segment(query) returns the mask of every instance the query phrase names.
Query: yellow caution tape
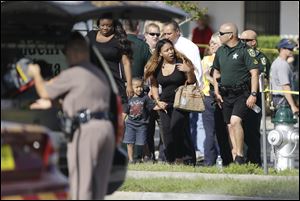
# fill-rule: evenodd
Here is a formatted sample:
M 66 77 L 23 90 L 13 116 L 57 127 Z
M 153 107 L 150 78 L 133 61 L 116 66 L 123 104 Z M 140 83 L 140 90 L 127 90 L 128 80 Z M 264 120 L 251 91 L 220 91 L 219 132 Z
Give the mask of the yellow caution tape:
M 293 91 L 279 90 L 272 90 L 266 89 L 262 92 L 266 93 L 264 92 L 271 92 L 282 93 L 286 93 L 290 94 L 299 95 L 299 91 Z
M 28 80 L 26 76 L 22 70 L 20 65 L 18 63 L 16 67 L 16 68 L 22 79 L 25 83 L 28 81 Z

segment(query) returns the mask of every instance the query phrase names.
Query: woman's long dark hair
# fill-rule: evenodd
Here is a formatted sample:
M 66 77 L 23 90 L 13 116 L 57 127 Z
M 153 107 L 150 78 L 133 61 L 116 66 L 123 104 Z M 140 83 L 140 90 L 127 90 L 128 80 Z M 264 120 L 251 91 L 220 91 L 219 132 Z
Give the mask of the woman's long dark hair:
M 99 26 L 100 22 L 100 20 L 104 19 L 108 19 L 113 20 L 113 33 L 115 34 L 115 38 L 119 41 L 119 45 L 122 50 L 122 54 L 124 54 L 131 60 L 133 59 L 132 54 L 133 56 L 133 52 L 131 46 L 131 42 L 127 39 L 127 35 L 124 29 L 123 28 L 122 24 L 117 20 L 113 19 L 112 18 L 108 16 L 106 16 L 99 18 L 97 21 L 97 26 Z
M 163 61 L 163 58 L 160 57 L 161 48 L 167 43 L 171 44 L 174 49 L 175 53 L 175 58 L 176 60 L 179 59 L 183 61 L 184 60 L 194 69 L 192 62 L 183 54 L 179 52 L 174 48 L 174 45 L 170 40 L 166 39 L 162 39 L 157 42 L 155 50 L 152 55 L 151 57 L 145 66 L 146 71 L 145 72 L 145 80 L 152 76 L 158 68 L 162 65 Z

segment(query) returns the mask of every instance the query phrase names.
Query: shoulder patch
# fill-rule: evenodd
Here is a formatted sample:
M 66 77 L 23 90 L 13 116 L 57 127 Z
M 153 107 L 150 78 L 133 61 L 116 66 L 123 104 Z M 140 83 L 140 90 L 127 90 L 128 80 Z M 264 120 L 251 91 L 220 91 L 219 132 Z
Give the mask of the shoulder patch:
M 257 59 L 254 58 L 253 61 L 253 62 L 256 66 L 258 63 Z
M 250 48 L 250 49 L 247 50 L 248 54 L 252 57 L 256 57 L 256 55 L 255 50 L 254 50 Z
M 265 57 L 263 57 L 260 59 L 262 64 L 265 65 L 266 65 L 267 62 Z

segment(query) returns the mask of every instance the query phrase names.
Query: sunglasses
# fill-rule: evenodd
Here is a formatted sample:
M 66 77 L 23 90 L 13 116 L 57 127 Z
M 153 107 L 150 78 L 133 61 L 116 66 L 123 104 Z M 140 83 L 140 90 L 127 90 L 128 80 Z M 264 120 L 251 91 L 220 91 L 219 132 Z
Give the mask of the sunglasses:
M 293 51 L 293 49 L 289 48 L 282 48 L 290 51 Z
M 147 33 L 152 36 L 156 36 L 159 37 L 160 35 L 160 33 Z
M 242 42 L 249 42 L 254 40 L 256 39 L 241 39 Z
M 226 34 L 229 34 L 234 32 L 223 32 L 219 31 L 219 35 L 222 36 Z

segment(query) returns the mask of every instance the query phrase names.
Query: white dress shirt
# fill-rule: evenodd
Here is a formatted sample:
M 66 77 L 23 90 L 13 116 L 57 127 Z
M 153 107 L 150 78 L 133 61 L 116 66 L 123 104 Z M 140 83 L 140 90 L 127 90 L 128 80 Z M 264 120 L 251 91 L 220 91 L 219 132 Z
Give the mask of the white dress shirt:
M 176 50 L 183 54 L 189 59 L 190 59 L 193 64 L 195 68 L 195 72 L 196 78 L 200 86 L 202 85 L 202 72 L 201 59 L 199 50 L 198 46 L 191 41 L 181 36 L 180 36 L 174 45 Z

